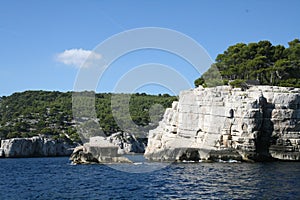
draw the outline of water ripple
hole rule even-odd
[[[300,194],[300,163],[281,162],[273,163],[191,163],[173,164],[166,167],[161,170],[149,173],[128,173],[116,170],[104,165],[70,165],[68,158],[31,158],[27,159],[0,159],[0,199],[115,199],[294,199],[299,198]]]

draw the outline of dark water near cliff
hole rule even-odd
[[[0,159],[0,199],[109,199],[300,199],[300,163],[287,162],[267,163],[257,163],[253,164],[245,163],[222,163],[172,164],[161,170],[149,173],[129,173],[118,171],[104,165],[71,165],[67,158],[31,158],[27,159]]]

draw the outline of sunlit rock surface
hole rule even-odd
[[[1,140],[0,143],[0,157],[12,158],[21,157],[41,157],[62,156],[70,156],[73,150],[73,146],[63,141],[59,140],[55,140],[36,136],[37,137],[27,138],[16,138]]]
[[[253,86],[244,91],[238,88],[232,88],[229,86],[220,86],[212,88],[205,88],[199,87],[195,89],[180,92],[179,102],[174,102],[171,108],[167,109],[162,120],[157,128],[149,132],[148,145],[144,156],[150,160],[159,161],[194,160],[212,160],[221,159],[226,160],[230,159],[241,160],[270,160],[274,159],[287,160],[300,160],[300,90],[295,88],[291,88],[271,86]]]

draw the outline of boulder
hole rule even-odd
[[[81,146],[76,147],[71,155],[70,160],[71,160],[73,164],[79,164],[100,163],[131,163],[131,162],[128,158],[123,157],[118,154],[118,146],[111,143],[107,138],[99,136],[95,136],[97,137],[92,137],[90,138],[88,143],[85,143]]]
[[[145,145],[141,139],[136,139],[136,137],[132,134],[124,132],[117,132],[108,137],[108,141],[117,146],[118,146],[118,153],[121,154],[140,153],[144,153],[145,151]]]

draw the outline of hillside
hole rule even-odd
[[[0,102],[0,139],[12,138],[21,137],[19,138],[41,135],[56,139],[63,139],[76,142],[80,142],[80,138],[76,130],[75,123],[73,119],[72,108],[72,92],[68,92],[64,93],[55,91],[51,92],[47,91],[24,91],[26,92],[16,93],[6,97],[1,97]],[[153,95],[143,94],[135,94],[131,95],[130,104],[130,113],[133,121],[138,125],[145,126],[149,129],[154,128],[158,124],[151,124],[149,116],[149,108],[155,104],[161,104],[164,108],[172,106],[171,104],[176,98],[166,94],[157,96]],[[121,130],[115,122],[111,109],[111,98],[112,94],[108,93],[103,93],[99,94],[96,94],[96,113],[103,131],[106,135],[110,135]],[[163,114],[164,110],[162,110],[161,115]],[[125,94],[118,94],[121,96]]]

